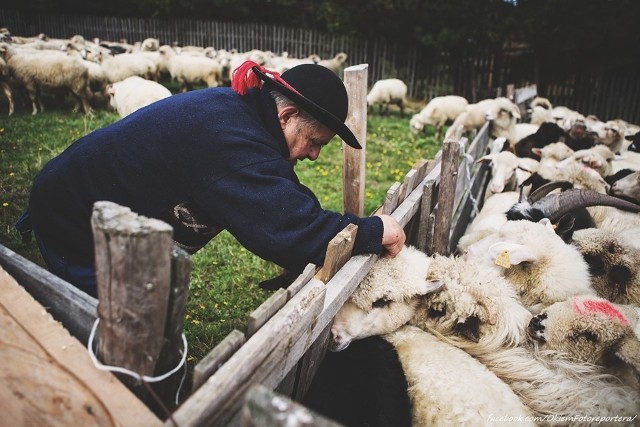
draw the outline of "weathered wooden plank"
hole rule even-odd
[[[111,426],[142,425],[151,427],[160,425],[161,421],[112,374],[96,369],[88,354],[87,349],[58,322],[20,285],[5,270],[0,268],[0,368],[0,411],[2,415],[2,425],[11,426]]]
[[[325,285],[318,280],[312,280],[299,292],[255,334],[212,376],[185,401],[172,415],[173,421],[165,423],[165,427],[173,427],[173,422],[182,427],[213,425],[225,425],[237,412],[241,404],[241,399],[248,387],[264,378],[270,372],[278,368],[283,369],[281,379],[289,372],[283,370],[288,363],[293,366],[301,355],[291,355],[284,350],[293,346],[292,340],[296,340],[303,335],[307,348],[313,342],[306,333],[312,323],[316,323],[317,315],[322,308],[325,294]],[[275,355],[270,357],[278,347],[282,350]]]
[[[345,263],[351,256],[352,251],[357,231],[357,226],[354,224],[349,224],[330,241],[327,249],[324,264],[315,277],[324,282],[328,282],[333,276]]]
[[[398,198],[399,203],[405,200],[408,194],[410,194],[416,186],[417,171],[414,169],[410,169],[407,173],[400,187]]]
[[[444,141],[443,147],[442,162],[442,167],[440,183],[438,208],[436,216],[434,242],[434,251],[442,255],[448,255],[450,226],[453,209],[458,171],[459,155],[459,143],[454,140]]]
[[[299,370],[293,396],[298,400],[302,400],[306,394],[317,371],[326,353],[331,335],[331,328],[332,324],[331,321],[315,340],[299,363]]]
[[[163,344],[170,290],[171,268],[172,228],[164,222],[134,214],[130,209],[111,202],[95,202],[91,220],[96,250],[96,275],[99,299],[98,313],[99,317],[97,351],[99,359],[105,364],[125,368],[142,375],[152,376]],[[122,381],[134,388],[137,380],[127,377]]]
[[[234,329],[203,358],[195,365],[193,372],[193,378],[192,391],[196,390],[228,360],[246,341],[245,336],[241,331]]]
[[[340,427],[341,425],[317,414],[300,404],[280,394],[276,393],[264,386],[258,385],[254,385],[247,392],[242,409],[241,427],[289,427],[296,426],[317,427]]]
[[[97,306],[98,300],[79,290],[72,285],[9,249],[0,244],[0,265],[11,275],[41,304],[75,337],[85,344],[89,337],[91,329],[97,315]]]
[[[170,253],[171,260],[170,291],[167,312],[167,318],[164,335],[164,341],[154,374],[158,376],[163,375],[176,367],[182,359],[183,345],[182,339],[187,297],[192,266],[191,257],[187,252],[174,245]],[[167,410],[172,411],[176,405],[176,396],[181,384],[184,370],[179,370],[161,382],[153,383],[153,388]]]
[[[425,184],[423,188],[423,193],[421,197],[419,220],[418,228],[415,246],[423,252],[427,252],[429,247],[428,237],[430,228],[430,215],[432,210],[434,185],[437,182],[433,179],[429,179]]]
[[[289,300],[301,289],[313,278],[316,272],[317,267],[313,264],[308,264],[305,268],[303,272],[297,277],[287,289],[287,299]]]
[[[287,301],[287,290],[281,288],[276,291],[255,310],[249,315],[246,336],[249,338],[277,312]]]
[[[400,194],[401,187],[401,183],[395,182],[387,191],[383,205],[381,211],[382,214],[390,214],[398,206]]]
[[[366,145],[366,125],[367,103],[366,99],[367,91],[368,64],[361,64],[344,68],[344,80],[349,99],[349,103],[346,124],[353,133],[362,147],[362,150],[354,149],[343,142],[343,211],[363,216],[364,211]]]

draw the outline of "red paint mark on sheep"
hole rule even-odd
[[[629,323],[625,316],[608,301],[584,300],[574,299],[573,303],[573,307],[576,312],[582,315],[584,315],[595,312],[604,314],[606,316],[611,319],[617,319],[622,325],[628,325]]]

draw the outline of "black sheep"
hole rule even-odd
[[[536,160],[540,160],[540,156],[532,152],[532,148],[541,148],[552,143],[566,139],[568,135],[561,127],[554,123],[546,122],[541,124],[538,130],[533,134],[526,136],[516,143],[515,148],[515,154],[519,157],[525,158],[526,157],[532,158]]]
[[[408,384],[397,353],[393,345],[378,335],[359,340],[355,340],[342,352],[328,352],[321,364],[302,403],[310,409],[323,416],[334,420],[348,427],[411,427],[411,405],[407,390]]]

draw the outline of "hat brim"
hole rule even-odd
[[[357,149],[361,149],[362,147],[355,136],[347,126],[339,119],[334,115],[314,102],[294,91],[260,71],[256,66],[252,69],[264,83],[272,87],[286,96],[320,122],[341,137],[346,144]]]

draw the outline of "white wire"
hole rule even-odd
[[[93,345],[93,341],[99,320],[99,318],[96,318],[89,337],[87,346],[90,357],[97,369],[105,371],[116,372],[131,376],[139,380],[150,383],[162,381],[175,373],[185,364],[187,356],[187,342],[184,332],[182,335],[183,345],[182,358],[179,364],[170,371],[162,375],[154,377],[139,374],[135,372],[125,368],[114,366],[106,365],[99,361],[95,355],[92,347]]]

